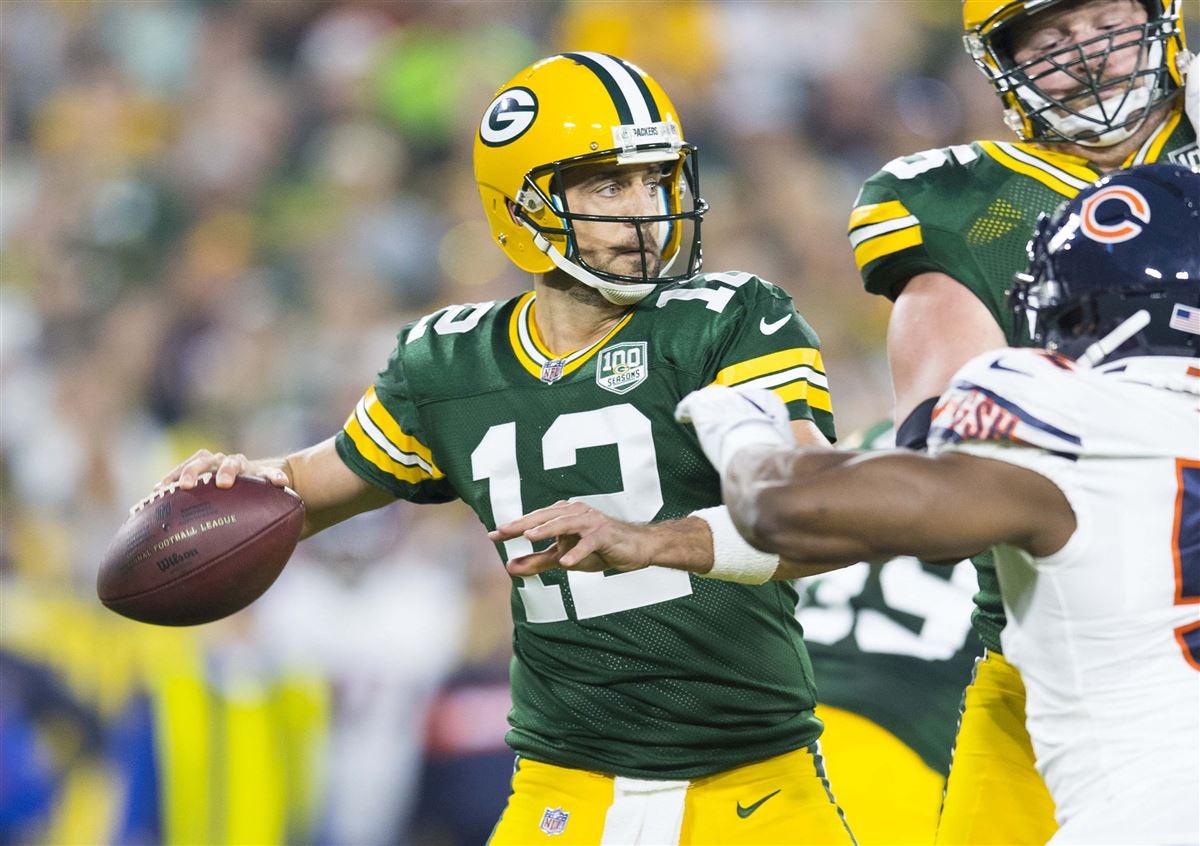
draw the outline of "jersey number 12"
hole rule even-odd
[[[543,468],[548,471],[574,466],[578,449],[615,444],[624,487],[618,492],[574,497],[617,519],[646,523],[656,516],[663,504],[650,420],[632,405],[622,404],[589,411],[560,415],[542,437]],[[566,572],[576,619],[586,619],[676,599],[692,592],[689,574],[684,571],[653,567],[631,572],[609,575],[597,572]],[[517,422],[492,425],[470,457],[474,480],[487,480],[494,519],[497,525],[516,519],[526,512],[521,499],[521,482],[517,459]],[[525,576],[519,591],[530,624],[569,620],[561,588],[543,583],[539,576]],[[504,542],[505,554],[510,559],[534,552],[531,543],[523,537]]]

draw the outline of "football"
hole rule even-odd
[[[192,490],[169,486],[134,506],[105,553],[97,577],[97,593],[104,606],[126,617],[146,623],[171,626],[188,626],[211,622],[241,610],[260,596],[276,580],[297,544],[304,519],[304,505],[296,493],[256,477],[238,476],[231,488],[217,488],[211,474],[204,474]]]

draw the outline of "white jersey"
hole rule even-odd
[[[1020,670],[1027,690],[1027,722],[1040,770],[1055,800],[1060,830],[1053,843],[1200,843],[1200,359],[1156,357],[1125,358],[1089,371],[1039,349],[990,351],[960,369],[935,412],[929,443],[931,452],[960,451],[1021,465],[1046,476],[1061,489],[1075,513],[1078,528],[1060,552],[1040,559],[1006,546],[997,550],[996,563],[1008,623],[1001,636],[1005,656]]]

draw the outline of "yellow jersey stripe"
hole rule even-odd
[[[599,341],[591,347],[590,351],[570,363],[564,367],[564,375],[568,375],[576,370],[592,357],[631,320],[634,312],[630,312],[608,333]]]
[[[883,234],[865,241],[854,248],[854,258],[860,271],[872,262],[882,257],[919,245],[923,244],[923,235],[919,224],[894,232]]]
[[[588,361],[632,319],[633,311],[629,312],[602,338],[590,346],[561,356],[555,356],[546,348],[537,333],[534,316],[536,304],[531,302],[535,292],[527,292],[518,302],[509,323],[509,334],[510,344],[520,364],[533,376],[540,379],[542,372],[542,363],[536,360],[529,348],[547,361],[565,361],[562,372],[564,376],[571,374]]]
[[[541,340],[537,330],[535,317],[536,311],[536,302],[531,302],[527,312],[526,323],[527,333],[530,340],[537,350],[548,359],[552,360],[556,358]]]
[[[412,454],[428,464],[436,478],[442,475],[433,464],[431,450],[414,437],[404,432],[377,397],[374,385],[365,394],[362,403],[371,421],[375,424],[386,439],[401,452]]]
[[[1139,163],[1155,163],[1159,158],[1163,148],[1178,125],[1183,115],[1183,107],[1178,107],[1163,125],[1151,138],[1148,143],[1142,145],[1141,149],[1131,154],[1122,165],[1122,168],[1127,168]]]
[[[525,351],[521,342],[520,333],[520,319],[524,307],[534,296],[534,292],[530,291],[522,295],[513,310],[509,324],[509,332],[510,344],[520,364],[532,375],[536,378],[541,378],[541,365],[534,361]]]
[[[772,389],[774,393],[786,403],[798,400],[805,400],[810,407],[832,413],[832,403],[829,391],[801,380],[784,386]]]
[[[1099,175],[1089,169],[1072,163],[1069,159],[1074,158],[1061,155],[1048,159],[1046,153],[1024,145],[1012,145],[989,141],[980,141],[980,146],[990,156],[1005,167],[1034,179],[1064,197],[1073,197],[1083,188],[1095,181]]]
[[[792,367],[808,366],[824,374],[824,369],[820,351],[814,348],[794,348],[779,351],[731,365],[719,371],[714,380],[714,384],[735,385],[749,380]]]
[[[912,213],[898,200],[894,200],[875,204],[861,206],[853,210],[849,220],[848,230],[852,230],[860,226],[868,225],[905,217]]]
[[[343,428],[363,458],[382,472],[408,484],[415,484],[434,477],[419,466],[409,466],[397,462],[372,440],[363,429],[356,415],[352,414]]]

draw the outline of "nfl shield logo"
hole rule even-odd
[[[540,829],[547,835],[557,835],[564,832],[570,813],[562,811],[561,807],[554,809],[545,809],[540,825]]]
[[[540,380],[547,384],[551,384],[560,379],[563,375],[564,361],[560,359],[556,359],[547,362],[543,364],[540,376]]]
[[[596,367],[596,384],[603,389],[618,394],[625,394],[643,382],[647,378],[648,368],[647,343],[643,342],[626,342],[609,347],[601,351]]]

